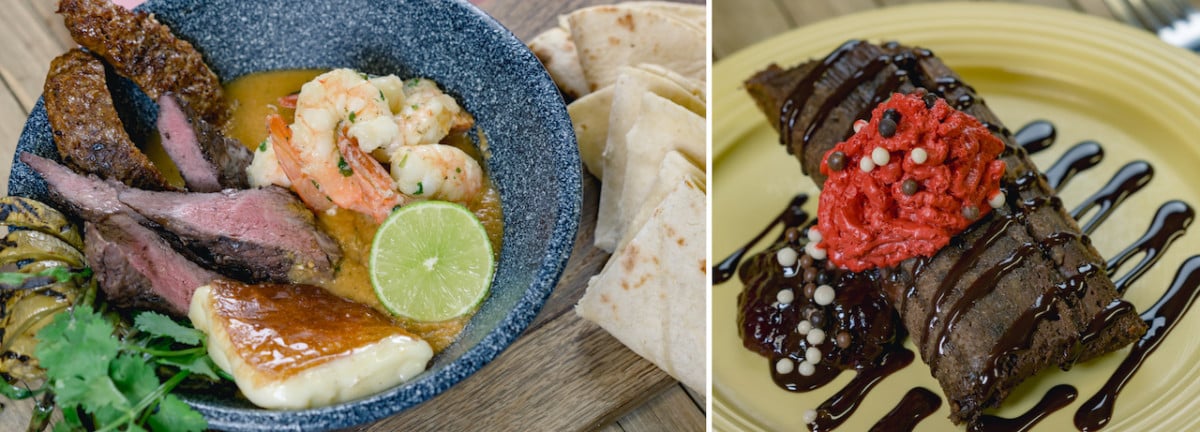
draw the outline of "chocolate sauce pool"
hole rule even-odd
[[[1151,327],[1100,391],[1080,407],[1075,416],[1075,425],[1082,431],[1097,430],[1108,424],[1118,394],[1200,294],[1200,254],[1184,262],[1169,289],[1155,305],[1140,316]],[[1194,210],[1182,201],[1170,201],[1159,207],[1149,227],[1140,238],[1107,261],[1107,271],[1122,294],[1155,264],[1170,245],[1181,236],[1194,219]],[[872,364],[856,366],[856,377],[817,408],[815,420],[808,425],[814,431],[832,430],[843,423],[859,406],[874,385],[913,362],[913,352],[902,348],[902,334]],[[1145,187],[1153,177],[1153,167],[1143,161],[1135,161],[1125,165],[1099,190],[1081,202],[1071,213],[1072,217],[1091,216],[1080,224],[1085,234],[1090,234],[1112,214],[1120,204]],[[1058,290],[1083,290],[1083,277],[1099,269],[1081,269],[1079,277],[1048,290],[1000,340],[989,356],[989,361],[996,362],[1008,352],[1028,348],[1031,331],[1041,319],[1057,319],[1050,311]],[[972,426],[971,431],[1028,430],[1043,418],[1073,402],[1079,394],[1070,385],[1060,385],[1051,389],[1033,409],[1014,419],[984,416]],[[745,254],[778,226],[799,228],[809,222],[803,207],[808,197],[802,194],[793,198],[785,210],[755,237],[713,268],[713,285],[720,284],[732,278]],[[936,394],[921,387],[909,391],[896,407],[876,424],[872,431],[909,430],[940,407],[941,401]],[[1079,173],[1096,166],[1103,158],[1103,149],[1097,142],[1085,141],[1073,146],[1045,171],[1045,179],[1052,188],[1060,189]],[[802,377],[797,373],[779,374],[774,363],[785,356],[771,355],[771,373],[777,385],[790,391],[805,392],[820,388],[838,376],[842,369],[826,362],[818,364],[812,376]],[[1049,122],[1040,119],[1027,125],[1012,135],[1023,150],[1032,154],[1050,148],[1056,137],[1055,127]],[[1118,298],[1095,317],[1081,337],[1080,344],[1096,337],[1111,321],[1133,310],[1132,304]],[[1028,255],[1049,244],[1032,244],[1013,251],[1010,257],[989,271],[994,279]],[[806,101],[788,99],[780,118],[785,142],[791,141],[790,133],[799,114],[795,108]],[[941,329],[938,337],[940,346],[963,311],[952,311],[940,326],[932,316],[930,325]],[[981,286],[966,289],[968,300],[988,294],[988,288]],[[1026,202],[1025,205],[1062,205],[1055,197],[1044,202]],[[1142,258],[1117,279],[1118,274],[1135,255]],[[1042,243],[1072,240],[1062,236],[1051,236]],[[973,301],[959,301],[951,308],[969,308]],[[969,255],[958,263],[968,269],[972,261]],[[1022,187],[1035,179],[1020,179],[1015,187]],[[987,124],[994,132],[1008,134],[1007,130]],[[954,86],[962,83],[938,81],[939,86]],[[1022,212],[1008,216],[1017,224]],[[803,360],[804,352],[789,357]],[[1010,223],[992,225],[1005,229]],[[970,249],[986,248],[986,243]],[[957,101],[960,106],[972,101]]]

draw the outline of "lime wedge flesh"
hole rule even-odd
[[[427,322],[445,321],[472,312],[487,295],[494,271],[494,259],[487,233],[475,215],[461,205],[440,201],[427,201],[410,204],[394,211],[379,228],[373,240],[370,258],[370,276],[375,292],[385,307],[395,315],[411,320]]]

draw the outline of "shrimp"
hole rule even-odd
[[[465,130],[472,126],[473,120],[469,114],[464,111],[452,97],[443,93],[434,81],[415,77],[404,84],[404,100],[394,119],[398,126],[398,136],[387,149],[388,154],[395,153],[400,146],[407,146],[439,143],[444,138],[453,130]]]
[[[438,144],[403,146],[391,155],[391,174],[400,192],[411,197],[430,199],[438,199],[463,203],[471,201],[479,194],[483,186],[483,176],[481,167],[476,161],[463,151],[453,146]]]
[[[394,139],[397,129],[383,94],[362,75],[348,69],[338,69],[319,76],[303,86],[296,102],[295,120],[289,128],[278,114],[267,117],[273,153],[292,187],[309,207],[317,211],[324,211],[336,206],[367,214],[381,222],[402,199],[394,190],[387,172],[378,162],[369,156],[369,152]]]

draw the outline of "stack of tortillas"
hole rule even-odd
[[[705,7],[665,2],[632,2],[582,9],[560,18],[560,26],[538,36],[529,44],[568,98],[576,98],[568,107],[585,167],[602,182],[596,232],[596,246],[614,254],[600,273],[592,279],[576,310],[579,315],[600,325],[634,351],[701,394],[706,390],[706,212],[705,164],[706,158]]]

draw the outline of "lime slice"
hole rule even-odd
[[[494,264],[492,249],[486,231],[475,215],[461,205],[440,201],[427,201],[410,204],[394,211],[378,229],[372,245],[370,259],[370,276],[375,292],[385,307],[395,315],[412,320],[430,322],[443,321],[461,316],[473,310],[487,295],[492,279]]]

